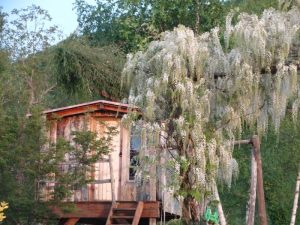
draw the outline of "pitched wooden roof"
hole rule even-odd
[[[128,104],[117,102],[102,100],[98,100],[96,101],[88,102],[80,104],[63,107],[54,109],[46,110],[43,113],[47,115],[48,118],[69,116],[91,112],[109,112],[116,115],[118,114],[122,115],[127,113],[132,110],[134,110],[138,111],[138,108],[134,106],[133,107]]]

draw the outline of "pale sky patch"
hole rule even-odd
[[[67,36],[77,29],[78,24],[76,12],[73,4],[76,0],[0,0],[0,5],[6,13],[10,13],[14,8],[18,9],[25,8],[33,4],[40,6],[42,8],[47,10],[52,18],[52,25],[58,25],[59,29],[63,32],[65,36]],[[94,0],[87,0],[87,2],[91,4],[95,2]]]

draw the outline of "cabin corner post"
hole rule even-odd
[[[149,152],[152,160],[151,161],[153,160],[153,163],[151,163],[150,170],[150,178],[149,182],[150,190],[150,200],[152,201],[154,201],[158,200],[156,198],[157,187],[156,186],[157,177],[156,170],[156,157],[157,152],[156,148],[151,148]],[[150,218],[149,221],[149,225],[156,225],[156,218]]]
[[[262,164],[260,148],[260,140],[258,136],[256,135],[254,135],[251,139],[251,141],[253,148],[257,165],[257,193],[258,203],[258,207],[260,222],[261,225],[267,225],[267,219],[265,201],[264,191],[263,182],[263,177]]]
[[[150,186],[150,200],[152,201],[156,201],[156,182],[157,178],[156,169],[156,152],[157,152],[155,148],[151,148],[153,149],[150,149],[151,162],[152,162],[150,166],[150,178],[149,182]]]
[[[113,167],[112,156],[113,155],[109,154],[109,162],[110,172],[111,182],[111,186],[112,202],[114,203],[116,201],[115,188],[115,183],[114,172]]]

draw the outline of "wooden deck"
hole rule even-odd
[[[60,219],[99,219],[103,218],[105,219],[109,216],[110,210],[112,206],[112,202],[110,201],[96,201],[92,202],[88,201],[90,202],[74,202],[75,206],[75,209],[70,212],[66,213],[60,208],[58,207],[53,207],[52,210],[55,215]],[[144,201],[143,208],[141,215],[141,218],[159,218],[160,214],[159,212],[160,204],[158,201]],[[129,209],[131,204],[137,204],[137,202],[129,201],[118,201],[116,202],[120,202],[123,204],[128,204]],[[67,203],[65,204],[69,204],[71,203]]]

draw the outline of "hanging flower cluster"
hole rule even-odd
[[[143,111],[143,118],[148,125],[160,123],[164,126],[155,126],[158,130],[162,127],[167,136],[167,144],[169,148],[177,149],[177,153],[180,158],[185,158],[189,163],[186,170],[181,170],[179,177],[179,183],[185,182],[184,171],[191,188],[204,188],[209,185],[217,178],[230,186],[233,176],[238,174],[237,162],[232,158],[233,142],[241,133],[243,124],[257,129],[258,134],[264,134],[271,121],[278,131],[281,120],[285,115],[289,100],[293,101],[292,110],[295,118],[300,104],[300,89],[297,72],[298,59],[289,60],[289,54],[300,26],[300,12],[298,8],[293,8],[287,12],[282,12],[271,9],[265,11],[261,17],[244,13],[239,15],[237,23],[233,25],[231,21],[233,13],[229,14],[226,21],[225,48],[221,46],[218,27],[200,36],[195,35],[193,31],[183,26],[179,26],[172,31],[163,33],[161,40],[152,42],[145,52],[139,52],[134,55],[129,55],[123,73],[123,77],[130,89],[129,103],[140,107]]]

